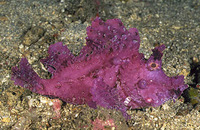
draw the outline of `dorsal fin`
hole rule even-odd
[[[67,46],[63,46],[62,42],[57,42],[57,43],[50,45],[50,46],[48,50],[49,56],[46,58],[41,60],[41,61],[50,73],[54,74],[56,72],[60,71],[61,69],[66,67],[73,63],[74,61],[75,56],[71,53]]]

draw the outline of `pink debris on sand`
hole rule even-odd
[[[106,130],[106,127],[108,127],[112,129],[116,129],[116,127],[113,119],[109,119],[105,121],[98,119],[96,119],[92,122],[93,126],[93,130]]]
[[[50,45],[48,52],[49,56],[41,61],[47,69],[52,75],[51,79],[41,79],[31,67],[26,58],[22,58],[18,67],[12,67],[12,80],[14,80],[16,85],[19,85],[33,92],[43,95],[48,95],[52,97],[57,97],[68,103],[77,104],[87,104],[94,109],[98,105],[106,108],[119,110],[127,117],[126,110],[132,108],[132,109],[152,106],[154,107],[159,106],[168,100],[178,98],[188,86],[184,82],[184,76],[168,77],[163,71],[161,58],[163,54],[162,52],[165,48],[164,44],[153,49],[153,53],[149,59],[145,59],[143,54],[139,53],[140,39],[138,31],[136,28],[131,28],[127,30],[119,19],[110,19],[104,22],[98,16],[87,29],[86,46],[83,47],[79,55],[75,57],[66,46],[65,46],[60,42]]]
[[[58,99],[53,99],[52,102],[53,104],[53,108],[55,113],[55,117],[52,118],[54,119],[59,119],[61,116],[60,111],[62,103],[62,101]]]

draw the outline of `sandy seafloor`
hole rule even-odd
[[[36,94],[15,85],[10,79],[11,67],[16,66],[22,57],[27,57],[34,69],[41,77],[46,78],[49,76],[47,72],[38,60],[47,57],[47,50],[50,44],[60,41],[67,45],[74,54],[78,54],[81,48],[85,43],[86,31],[86,27],[91,24],[91,19],[98,14],[103,20],[115,18],[120,18],[124,24],[126,28],[135,27],[139,30],[141,41],[140,52],[145,54],[146,59],[150,56],[152,48],[159,44],[165,44],[166,48],[164,52],[163,61],[163,69],[168,76],[173,76],[183,74],[185,77],[185,82],[191,86],[195,86],[199,81],[199,76],[198,67],[200,59],[200,1],[198,0],[101,0],[100,5],[93,0],[0,0],[0,88],[0,129],[5,130],[13,129],[13,130],[46,129],[94,129],[101,125],[105,125],[104,129],[116,129],[120,130],[133,129],[133,130],[142,129],[180,130],[185,130],[200,129],[200,109],[199,104],[192,106],[190,102],[186,103],[183,95],[175,102],[169,101],[157,108],[147,108],[136,110],[129,110],[128,112],[131,116],[131,120],[126,121],[119,111],[109,110],[102,108],[94,109],[90,108],[86,105],[73,105],[62,102],[61,110],[55,110],[52,105],[55,100],[48,97]]]

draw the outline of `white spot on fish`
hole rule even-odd
[[[127,97],[124,102],[124,105],[127,106],[130,102],[131,101],[131,97]]]

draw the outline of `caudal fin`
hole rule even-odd
[[[40,83],[41,79],[37,74],[32,68],[30,64],[28,62],[26,58],[22,58],[20,62],[19,67],[16,66],[12,68],[12,72],[11,79],[12,80],[14,81],[15,85],[18,85],[28,89],[32,91],[33,92],[37,92],[38,88],[41,86]]]

